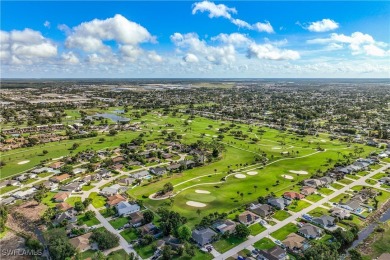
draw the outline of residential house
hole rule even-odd
[[[203,247],[203,246],[212,242],[213,242],[217,233],[210,229],[210,228],[207,228],[203,229],[196,229],[192,231],[192,238],[198,245]]]
[[[313,222],[325,228],[329,227],[333,227],[335,224],[335,218],[327,215],[322,215],[321,217],[317,217],[312,219]]]
[[[60,192],[58,193],[53,196],[53,200],[56,202],[64,202],[70,195],[70,193],[68,192]]]
[[[220,220],[216,222],[212,225],[214,229],[218,231],[218,232],[223,234],[227,232],[231,233],[230,234],[234,232],[236,225],[237,224],[233,221],[228,219],[226,220]]]
[[[63,202],[58,204],[57,203],[56,208],[61,211],[66,211],[73,208],[72,206],[65,202]]]
[[[63,162],[54,162],[56,163],[52,163],[51,165],[48,166],[53,169],[57,169],[61,168],[64,164]]]
[[[278,208],[279,209],[283,209],[290,204],[291,204],[291,201],[287,199],[281,198],[269,198],[267,201],[267,203],[274,207]]]
[[[322,186],[323,184],[321,180],[317,179],[307,179],[303,181],[303,183],[306,187],[307,186],[314,188],[317,188]]]
[[[312,187],[306,186],[304,186],[301,190],[301,194],[305,195],[306,196],[313,194],[316,192],[316,189]]]
[[[87,171],[86,169],[82,168],[76,168],[74,169],[73,169],[72,173],[76,175],[77,174],[81,174]]]
[[[273,214],[273,207],[269,206],[271,205],[263,204],[251,204],[251,206],[249,208],[250,211],[264,218],[269,216]]]
[[[83,252],[89,249],[91,249],[91,247],[89,239],[91,237],[92,233],[91,232],[69,239],[70,244],[72,244],[74,248],[80,252]]]
[[[172,236],[168,236],[164,238],[163,237],[164,244],[167,245],[171,246],[172,248],[176,250],[177,249],[181,247],[185,247],[184,246],[180,239],[176,238]]]
[[[261,218],[257,215],[249,211],[244,211],[246,212],[241,213],[238,217],[239,222],[246,225],[249,225],[255,222]]]
[[[356,199],[352,199],[345,203],[340,203],[339,206],[340,207],[348,210],[354,212],[360,212],[361,210],[361,205],[360,207],[361,201]]]
[[[276,246],[272,248],[267,250],[259,250],[259,255],[257,259],[262,260],[283,260],[287,259],[287,254],[285,250],[278,246]]]
[[[141,171],[134,174],[131,176],[134,177],[136,179],[144,179],[149,178],[151,177],[149,172],[145,170],[143,171]]]
[[[1,199],[0,201],[0,205],[8,205],[13,204],[16,199],[17,198],[12,197],[8,197],[8,198]]]
[[[37,190],[37,189],[33,187],[34,188],[31,188],[27,190],[22,191],[18,191],[12,194],[13,197],[17,199],[27,199],[31,197],[32,197],[32,196]]]
[[[140,206],[137,204],[131,204],[125,201],[121,201],[115,206],[117,210],[118,215],[121,216],[126,216],[130,215],[130,214],[135,212],[140,211]]]
[[[34,185],[34,187],[39,188],[41,184],[45,189],[51,190],[49,191],[53,191],[57,189],[59,185],[57,185],[59,184],[54,182],[48,181],[46,181],[40,184]]]
[[[60,190],[64,191],[71,192],[79,191],[82,185],[81,184],[83,183],[77,182],[74,182],[70,183],[66,185],[60,187]]]
[[[331,211],[331,215],[334,217],[336,217],[340,219],[344,219],[350,216],[350,215],[349,211],[345,210],[346,209],[336,208],[332,208]]]
[[[107,169],[99,169],[96,173],[102,177],[100,178],[108,178],[110,175],[110,171]]]
[[[194,161],[190,160],[184,160],[180,162],[183,166],[184,165],[185,168],[193,168],[196,164]]]
[[[55,176],[50,178],[49,180],[53,182],[59,183],[71,177],[70,176],[69,174],[60,174],[62,175]]]
[[[304,198],[305,196],[299,193],[295,192],[285,192],[283,195],[284,198],[291,200],[299,200]]]
[[[64,221],[66,221],[70,223],[74,223],[77,222],[76,211],[72,210],[67,210],[69,211],[65,211],[57,215],[56,216],[53,222],[56,226]]]
[[[128,177],[127,178],[119,179],[118,180],[118,184],[128,186],[132,184],[135,180],[134,178]]]
[[[390,177],[381,177],[383,178],[379,179],[379,182],[385,184],[390,184]]]
[[[161,231],[152,223],[148,223],[138,228],[138,230],[143,236],[146,235],[151,235],[155,237],[156,237],[161,234]]]
[[[327,186],[333,183],[334,181],[333,179],[327,176],[325,176],[318,179],[322,182],[322,186]]]
[[[114,194],[116,195],[110,196],[107,198],[107,204],[110,206],[114,206],[118,204],[119,202],[126,201],[126,197],[125,199],[122,195],[118,194]]]
[[[116,157],[115,157],[112,159],[113,163],[118,163],[126,161],[124,160],[126,159],[122,156],[118,156]]]
[[[120,193],[122,191],[126,190],[126,187],[124,187],[118,184],[115,184],[109,187],[105,187],[101,190],[100,194],[104,195],[105,196],[111,196]]]
[[[154,167],[156,168],[151,168],[150,171],[152,174],[157,175],[162,175],[166,173],[166,169],[161,167]]]
[[[322,235],[322,231],[320,228],[313,225],[306,223],[308,224],[304,224],[298,231],[298,233],[304,236],[305,238],[310,239],[314,239],[319,237]]]
[[[130,220],[130,224],[134,227],[140,226],[141,225],[144,218],[143,217],[143,213],[140,211],[136,211],[138,212],[134,212],[129,214]]]
[[[168,164],[167,169],[169,171],[175,171],[180,170],[181,165],[177,163],[173,163],[169,165]]]
[[[0,183],[0,188],[7,186],[19,186],[22,184],[19,181],[15,180],[7,180]]]
[[[306,239],[303,237],[295,233],[290,233],[292,234],[288,235],[286,239],[282,241],[283,245],[284,245],[289,249],[293,251],[298,251],[304,249],[304,247]]]

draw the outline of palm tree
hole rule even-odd
[[[243,200],[244,195],[245,194],[241,193],[240,192],[241,200]]]
[[[198,208],[196,212],[199,218],[199,215],[200,217],[201,212],[200,208],[199,210]]]
[[[257,190],[258,186],[256,185],[254,185],[255,193]]]

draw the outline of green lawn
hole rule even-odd
[[[213,243],[214,248],[215,248],[218,252],[223,253],[240,244],[246,240],[247,239],[239,239],[233,236],[226,239],[222,239]]]
[[[256,223],[254,224],[250,226],[249,225],[250,234],[254,236],[264,231],[265,229],[266,231],[266,228],[260,224],[258,223]]]
[[[319,201],[325,197],[320,196],[322,195],[316,194],[312,194],[308,196],[307,195],[306,199],[312,202],[316,202]]]
[[[152,245],[146,245],[148,246],[140,247],[138,246],[134,247],[135,251],[143,258],[141,259],[147,259],[153,256],[154,252]]]
[[[210,260],[214,258],[211,254],[204,252],[200,250],[196,247],[195,250],[195,256],[191,256],[184,254],[183,256],[177,257],[178,256],[173,257],[173,259],[178,260]]]
[[[361,176],[352,174],[347,174],[346,177],[356,180],[361,178],[359,177]]]
[[[344,186],[340,184],[336,183],[332,183],[331,186],[336,189],[338,190],[343,188]]]
[[[120,235],[128,242],[130,242],[137,239],[138,237],[137,233],[136,233],[135,229],[131,228],[127,229],[123,230],[125,231],[120,232]]]
[[[48,206],[49,207],[55,207],[57,203],[52,201],[53,196],[58,193],[54,192],[47,192],[45,197],[42,199],[42,203]]]
[[[117,229],[121,227],[122,227],[129,222],[128,218],[126,217],[121,217],[114,219],[108,222],[116,229]]]
[[[129,255],[127,253],[124,249],[121,249],[110,253],[109,255],[108,253],[107,260],[119,260],[128,259]]]
[[[271,234],[272,237],[281,241],[283,240],[290,234],[298,231],[298,227],[295,225],[291,223],[288,224],[276,231],[272,233]]]
[[[256,242],[255,242],[253,246],[258,249],[263,250],[271,249],[272,248],[276,245],[271,239],[267,238],[262,238],[262,239]]]
[[[371,179],[367,179],[365,182],[371,185],[375,185],[377,182],[376,180]]]
[[[95,217],[91,218],[93,219],[88,220],[86,219],[84,214],[82,214],[77,216],[77,219],[81,221],[85,224],[90,227],[96,225],[100,224],[100,221]]]
[[[74,197],[70,197],[64,201],[67,202],[69,205],[74,206],[75,204],[75,202],[80,201],[81,201],[81,197],[75,196]]]
[[[321,207],[318,207],[308,213],[310,215],[314,217],[320,217],[320,216],[329,214],[327,209],[325,209]]]
[[[80,252],[80,256],[79,254],[80,259],[83,259],[92,258],[92,256],[97,252],[91,249],[88,250],[84,251],[85,252]]]
[[[291,216],[287,211],[283,210],[279,210],[277,211],[271,216],[277,220],[281,221]]]
[[[305,208],[309,207],[311,204],[305,201],[300,200],[298,201],[293,201],[293,203],[288,206],[288,209],[294,212],[298,212]]]
[[[324,188],[321,188],[317,191],[320,193],[325,195],[329,195],[333,193],[334,191],[328,188],[322,187]]]
[[[343,184],[348,185],[352,183],[354,181],[347,179],[342,179],[337,182],[339,182]]]
[[[344,193],[342,194],[341,194],[330,200],[332,202],[339,203],[348,201],[351,196],[350,194]]]
[[[84,191],[88,191],[95,187],[94,185],[85,185],[83,186],[82,187],[83,192]]]
[[[106,218],[110,217],[114,215],[116,215],[114,214],[116,213],[112,214],[107,213],[112,211],[107,211],[106,207],[105,209],[103,209],[99,211],[102,216]]]
[[[92,192],[89,196],[93,201],[92,200],[92,205],[96,208],[100,208],[104,206],[106,203],[106,198],[100,195],[96,192]]]

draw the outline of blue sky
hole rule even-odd
[[[63,2],[45,1],[41,2],[1,1],[1,77],[142,77],[351,77],[390,77],[390,2],[338,2],[300,1],[296,2],[262,1],[175,1],[141,2],[129,1],[113,2],[71,1]]]

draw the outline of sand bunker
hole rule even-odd
[[[324,142],[328,142],[326,140],[322,139],[319,141],[326,143]]]
[[[196,193],[203,194],[210,194],[210,192],[205,190],[195,190]]]
[[[282,148],[280,147],[272,147],[273,150],[280,150]]]
[[[216,135],[211,136],[215,138],[219,136]]]
[[[282,175],[283,178],[292,180],[294,178],[292,176],[288,175]]]
[[[188,201],[185,203],[189,206],[196,207],[203,207],[207,206],[206,204],[198,202],[192,201]]]
[[[296,174],[307,175],[308,173],[309,172],[305,171],[300,170],[302,171],[291,170],[288,172]]]
[[[17,164],[20,165],[25,164],[31,161],[27,160],[23,160],[25,161],[21,161]]]
[[[256,175],[259,173],[255,171],[250,171],[245,174],[252,175]]]
[[[237,178],[242,179],[247,177],[243,174],[235,174],[235,176],[234,174],[235,178]]]
[[[210,134],[205,134],[205,136],[210,136]]]

